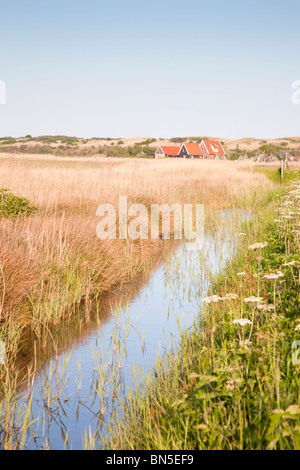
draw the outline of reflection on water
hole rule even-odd
[[[145,376],[154,366],[157,354],[165,348],[169,348],[179,337],[181,328],[188,328],[201,312],[202,306],[201,298],[206,295],[210,282],[209,274],[215,274],[221,270],[232,255],[236,247],[236,229],[239,224],[232,214],[228,212],[220,215],[223,221],[214,234],[205,235],[204,248],[200,251],[191,251],[187,243],[180,244],[170,258],[159,265],[144,285],[132,284],[123,285],[120,293],[96,314],[90,316],[96,320],[82,323],[77,332],[70,328],[70,334],[62,328],[61,334],[65,339],[56,358],[44,361],[35,377],[33,387],[32,418],[36,420],[30,428],[28,448],[38,448],[45,445],[53,449],[69,448],[82,449],[85,430],[93,432],[100,429],[104,436],[106,431],[105,425],[112,410],[118,405],[115,399],[117,395],[126,395],[126,387],[131,388],[134,384],[133,368]],[[26,408],[28,394],[26,390],[20,400],[20,404]]]

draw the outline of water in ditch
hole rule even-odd
[[[181,330],[191,327],[196,317],[202,314],[202,299],[207,293],[210,283],[210,274],[214,275],[221,271],[237,250],[239,225],[243,219],[248,218],[250,214],[235,214],[229,211],[218,215],[220,223],[216,225],[216,229],[205,234],[203,248],[186,243],[180,243],[156,268],[145,282],[124,284],[120,290],[103,305],[96,308],[97,312],[93,319],[74,334],[66,330],[70,327],[61,327],[60,336],[67,339],[53,356],[38,363],[37,371],[27,387],[22,390],[18,405],[20,410],[25,410],[30,405],[32,423],[29,427],[26,448],[31,449],[45,448],[56,449],[83,449],[84,434],[93,434],[97,431],[105,437],[110,414],[118,404],[118,397],[125,398],[127,389],[133,388],[136,379],[141,380],[142,376],[150,374],[157,360],[179,339]]]

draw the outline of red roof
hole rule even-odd
[[[205,140],[203,141],[205,145],[209,155],[225,155],[225,153],[220,142],[218,141],[213,141]]]
[[[199,144],[195,143],[186,143],[184,144],[186,148],[189,155],[194,156],[203,156],[203,153],[201,149]]]
[[[173,156],[177,156],[180,150],[180,147],[174,146],[161,146],[161,148],[163,151],[165,155]]]

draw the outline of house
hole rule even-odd
[[[226,159],[226,155],[224,150],[220,142],[221,141],[202,140],[200,146],[205,158],[209,159],[213,159],[217,157],[220,158]]]
[[[204,155],[199,144],[195,143],[183,143],[178,154],[178,157],[185,158],[202,158],[203,160]]]
[[[177,157],[180,150],[180,147],[178,146],[159,146],[155,153],[155,158],[159,158],[172,157],[176,156]]]

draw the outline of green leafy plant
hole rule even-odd
[[[17,141],[13,138],[7,138],[6,140],[2,140],[1,143],[3,145],[8,145],[15,144]]]
[[[0,218],[10,218],[15,219],[20,216],[27,216],[37,211],[37,208],[33,205],[25,198],[14,195],[9,189],[0,188]]]

